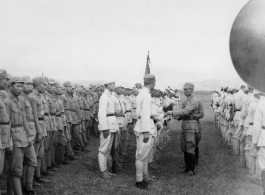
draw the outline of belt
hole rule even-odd
[[[62,115],[61,114],[57,114],[56,117],[61,117]]]
[[[114,116],[115,116],[114,112],[113,114],[107,114],[107,117]]]
[[[0,122],[0,125],[9,125],[11,123],[7,122]]]
[[[152,115],[151,117],[150,115],[150,119],[153,119]],[[141,115],[140,117],[137,118],[140,119],[141,119]]]
[[[90,111],[90,109],[84,108],[85,111]]]
[[[50,113],[51,116],[56,116],[56,113]]]
[[[69,108],[67,108],[63,110],[67,111],[71,111],[71,109]]]
[[[11,128],[23,127],[22,124],[17,124],[15,125],[11,125]]]
[[[262,129],[265,130],[265,126],[262,126]]]
[[[44,121],[44,118],[38,118],[39,121]]]
[[[49,114],[47,113],[45,113],[44,116],[49,116]]]
[[[132,112],[129,110],[127,110],[125,113]]]
[[[132,108],[135,109],[137,108]]]
[[[27,122],[35,122],[34,119],[27,119]]]
[[[195,118],[191,117],[185,117],[184,116],[183,121],[186,120],[197,120]]]
[[[253,125],[255,123],[249,123],[249,125]]]

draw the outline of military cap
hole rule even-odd
[[[8,75],[6,71],[7,70],[1,69],[0,70],[0,79],[8,79]]]
[[[7,74],[7,78],[9,81],[12,77],[10,74]]]
[[[54,85],[52,84],[56,84],[56,81],[54,79],[50,79],[49,82],[49,84]]]
[[[115,83],[115,80],[113,79],[108,79],[104,81],[103,82],[104,85],[112,83]]]
[[[22,77],[22,78],[25,84],[26,83],[32,83],[32,79],[28,76],[26,76]]]
[[[72,85],[70,81],[67,81],[63,83],[63,86],[66,87],[71,87]]]
[[[152,74],[146,74],[144,77],[144,82],[145,84],[149,84],[153,82],[154,80],[155,82],[155,76]]]
[[[190,82],[186,82],[183,87],[183,89],[194,89],[194,84]]]
[[[48,85],[50,81],[48,77],[44,77],[45,80]]]
[[[13,77],[8,81],[10,83],[8,84],[17,83],[24,83],[23,79],[20,77],[15,76]]]
[[[40,76],[36,77],[35,76],[32,80],[34,85],[35,84],[41,84],[42,83],[47,84],[47,83],[44,77]]]
[[[123,83],[119,81],[115,82],[115,88],[123,87]]]
[[[55,87],[59,88],[63,88],[63,87],[57,80],[55,83]]]

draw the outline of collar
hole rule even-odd
[[[14,100],[14,101],[18,102],[18,96],[16,96],[11,92],[9,92],[9,98]]]
[[[105,89],[104,92],[105,93],[108,95],[109,95],[113,94],[107,89]]]
[[[37,90],[33,89],[33,93],[34,93],[38,96],[40,97],[41,95]]]
[[[29,100],[30,99],[29,94],[27,94],[23,92],[22,91],[21,96],[22,96]]]
[[[250,97],[254,97],[254,94],[252,93],[248,93],[249,98]]]
[[[117,93],[113,92],[112,94],[116,97],[119,97]]]
[[[142,90],[147,92],[150,93],[150,89],[146,87],[143,87]]]
[[[194,94],[192,94],[188,97],[186,98],[189,99],[190,99],[194,97]]]

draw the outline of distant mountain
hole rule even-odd
[[[234,79],[229,79],[225,80],[217,79],[209,79],[204,81],[198,82],[194,82],[196,92],[197,91],[209,91],[217,89],[220,90],[221,87],[226,85],[229,86],[239,86],[245,83],[242,79],[238,78]],[[180,91],[183,87],[184,83],[181,83],[175,86],[170,86],[174,89],[180,89]]]

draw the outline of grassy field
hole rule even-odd
[[[118,173],[116,177],[112,180],[105,180],[100,178],[97,159],[97,151],[99,144],[99,140],[95,140],[90,144],[89,149],[93,152],[87,153],[83,153],[80,160],[62,168],[55,176],[51,177],[52,183],[37,189],[38,194],[49,195],[83,195],[87,194],[100,195],[104,194],[119,195],[139,195],[143,194],[162,195],[174,194],[185,195],[242,195],[258,195],[262,194],[262,188],[259,186],[250,182],[246,177],[247,171],[243,169],[239,168],[239,161],[237,157],[233,156],[228,146],[222,141],[219,133],[213,124],[212,111],[210,105],[210,93],[197,93],[196,96],[203,101],[205,112],[205,116],[202,120],[202,125],[203,129],[202,136],[202,140],[200,144],[200,156],[197,175],[191,177],[181,174],[179,166],[183,161],[183,156],[179,146],[180,126],[180,122],[173,121],[173,127],[171,135],[173,140],[165,147],[162,153],[162,169],[152,173],[157,177],[157,181],[153,183],[148,191],[141,191],[134,187],[135,181],[135,173],[134,156],[133,152],[130,159],[123,172]],[[182,100],[185,98],[182,95]]]

